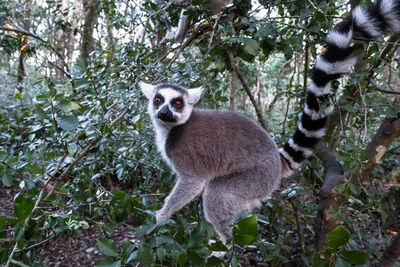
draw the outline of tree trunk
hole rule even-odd
[[[235,66],[238,62],[238,59],[234,57],[233,53],[231,53],[230,56],[231,60],[233,60],[233,62],[231,64],[231,82],[230,101],[230,110],[235,110],[235,94],[237,90],[238,87],[239,89],[239,85],[240,81],[237,74],[235,70]]]
[[[73,1],[73,6],[71,22],[71,28],[68,35],[67,48],[67,52],[68,64],[71,64],[73,61],[73,54],[75,46],[75,31],[77,27],[78,23],[78,13],[79,15],[78,7],[77,5],[78,1]]]
[[[24,89],[23,83],[26,76],[25,60],[25,56],[28,46],[28,36],[26,35],[22,35],[21,39],[20,54],[18,62],[18,66],[17,85],[17,91],[18,93],[22,93]],[[27,0],[29,1],[26,1],[26,9],[23,23],[24,29],[25,31],[29,32],[30,26],[30,17],[31,9],[30,11],[31,4],[31,0]]]
[[[56,43],[61,55],[64,56],[65,52],[66,45],[65,38],[65,34],[64,30],[60,28],[60,29],[57,30],[56,35]],[[63,72],[64,66],[64,58],[57,56],[56,67],[56,80],[60,80],[64,78],[64,70]],[[62,24],[65,23],[65,18],[64,14],[66,6],[66,0],[58,0],[59,11],[58,9],[59,14],[57,16],[57,21]]]
[[[107,55],[107,60],[109,63],[112,59],[114,54],[115,49],[115,45],[114,43],[115,41],[113,35],[113,26],[112,21],[110,18],[111,10],[112,12],[111,8],[107,11],[106,12],[106,16],[107,34],[107,49],[109,52],[108,57]]]
[[[156,19],[155,22],[155,38],[156,36],[155,43],[157,45],[159,45],[163,38],[165,34],[164,33],[164,27],[160,21],[161,20]],[[167,52],[165,48],[157,48],[157,59],[163,58],[164,56]]]
[[[80,59],[85,59],[89,58],[89,54],[93,51],[94,47],[93,42],[94,41],[93,34],[94,30],[94,26],[97,20],[98,14],[99,0],[83,0],[83,7],[84,23],[82,32],[80,54]]]

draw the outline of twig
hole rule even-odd
[[[239,69],[239,67],[235,62],[232,54],[229,54],[231,64],[234,66],[234,70],[236,73],[244,88],[252,103],[257,115],[259,121],[262,127],[267,131],[268,131],[268,129],[264,120],[260,107],[259,107],[257,102],[252,94],[250,89],[247,84],[244,78]]]
[[[179,56],[188,45],[197,37],[197,33],[201,32],[201,31],[206,29],[210,27],[209,25],[200,25],[200,26],[196,28],[186,40],[179,48],[179,49],[171,59],[169,63],[166,68],[167,69],[169,69],[172,64]]]
[[[302,252],[304,252],[305,247],[303,229],[301,223],[301,219],[299,213],[297,205],[294,202],[290,197],[288,200],[291,205],[292,206],[295,217],[296,224],[297,228],[297,232],[299,240],[299,242],[298,240]]]
[[[39,40],[45,43],[49,43],[47,41],[36,35],[32,33],[21,28],[13,28],[0,26],[0,30],[6,31],[10,31],[23,34],[29,36],[34,37],[34,38]]]
[[[23,34],[29,36],[30,36],[41,41],[41,42],[50,44],[50,42],[45,40],[42,38],[32,33],[21,28],[16,28],[6,27],[0,26],[0,30],[5,31],[10,31]],[[59,53],[51,44],[50,46],[51,50],[62,60],[64,66],[67,70],[68,73],[70,73],[69,69],[66,63],[65,64],[64,56]]]
[[[374,90],[385,93],[390,94],[400,95],[400,92],[385,90],[378,87],[374,87]]]
[[[392,35],[389,39],[386,46],[385,47],[382,51],[379,56],[379,58],[375,64],[368,69],[369,73],[366,79],[366,84],[363,88],[367,88],[375,74],[375,70],[381,63],[386,57],[386,56],[392,49],[395,45],[394,45],[397,40],[398,40],[400,35],[398,34],[394,35]]]
[[[35,247],[39,246],[44,243],[48,242],[50,240],[56,236],[54,235],[46,239],[41,241],[42,242],[37,243],[22,249],[17,249],[16,252],[28,250]]]

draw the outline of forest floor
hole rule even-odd
[[[78,232],[66,234],[55,235],[54,238],[44,240],[44,242],[36,245],[36,252],[42,260],[43,263],[50,266],[78,266],[93,266],[98,259],[103,257],[99,252],[97,248],[97,239],[104,236],[103,232],[97,224],[93,224],[86,230],[82,229]],[[13,219],[13,200],[16,194],[19,192],[19,188],[8,188],[0,185],[0,216],[4,216],[9,219]],[[127,224],[119,224],[117,227],[107,238],[113,241],[118,246],[122,246],[123,241],[124,242],[136,240],[133,231],[133,227]],[[4,239],[12,240],[13,236],[13,228],[6,223],[5,229],[7,233],[6,237]]]

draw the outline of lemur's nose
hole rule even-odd
[[[162,108],[159,112],[160,115],[165,116],[169,114],[170,112],[170,111],[167,105],[166,105],[163,107]]]
[[[170,109],[169,109],[168,105],[164,105],[166,106],[162,107],[160,111],[158,112],[157,117],[161,120],[165,122],[176,122],[176,118],[174,118],[174,116]]]

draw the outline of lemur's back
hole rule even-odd
[[[176,169],[178,173],[211,177],[222,176],[237,172],[241,172],[256,167],[264,167],[277,174],[276,176],[279,180],[281,169],[281,160],[278,149],[268,133],[253,121],[242,115],[233,112],[212,110],[194,109],[187,123],[179,126],[175,126],[169,133],[166,143],[166,153]]]

